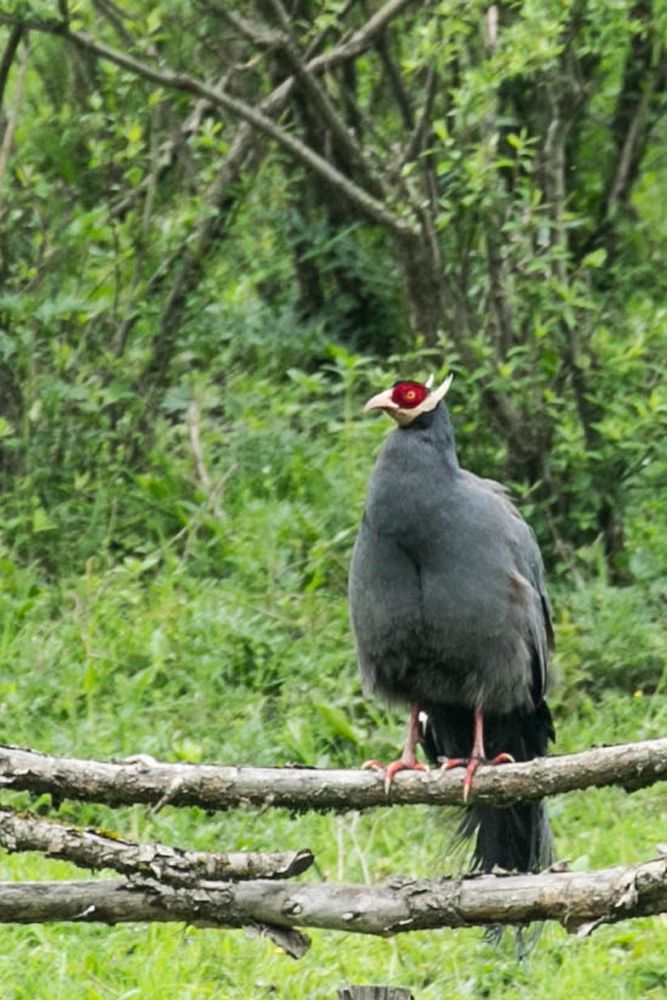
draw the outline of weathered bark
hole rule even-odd
[[[194,886],[202,880],[225,881],[258,878],[288,878],[303,873],[314,861],[312,853],[306,850],[262,853],[241,851],[224,853],[184,850],[157,843],[142,844],[129,841],[107,831],[86,829],[22,812],[0,809],[0,845],[9,852],[38,851],[88,869],[111,869],[124,875],[149,877],[175,886]]]
[[[52,795],[56,800],[69,799],[103,802],[112,806],[147,802],[155,807],[195,805],[212,811],[246,805],[270,806],[304,810],[356,810],[379,806],[417,804],[462,805],[462,778],[458,771],[399,772],[386,795],[383,775],[366,770],[321,770],[306,768],[264,768],[144,762],[111,763],[51,756],[20,748],[0,747],[0,784],[6,789]],[[667,778],[667,737],[638,743],[591,749],[577,754],[549,757],[500,767],[482,766],[477,772],[469,801],[503,806],[516,801],[536,799],[577,789],[618,785],[630,792]]]
[[[338,1000],[414,1000],[413,995],[408,989],[399,987],[365,986],[349,985],[338,990]]]
[[[89,881],[49,883],[0,883],[0,923],[26,923],[63,921],[116,923],[142,921],[185,921],[198,926],[221,927],[268,926],[280,929],[309,927],[385,936],[407,931],[477,925],[506,925],[555,919],[570,931],[581,929],[587,931],[598,925],[667,910],[667,857],[642,864],[584,872],[549,871],[536,875],[487,875],[460,879],[396,880],[380,885],[278,883],[262,880],[232,883],[203,882],[196,888],[175,888],[147,878],[135,882],[101,879]]]

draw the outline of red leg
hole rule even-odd
[[[443,761],[442,770],[446,770],[458,766],[466,766],[463,784],[463,801],[467,802],[473,783],[474,776],[479,766],[485,763],[495,765],[503,763],[515,762],[513,756],[507,753],[500,753],[491,760],[487,761],[485,752],[483,726],[483,712],[476,710],[474,714],[474,726],[473,745],[470,757],[467,761],[461,758],[450,758]]]
[[[409,770],[428,771],[428,766],[416,760],[416,746],[419,739],[419,708],[418,704],[412,704],[410,714],[406,742],[400,758],[390,764],[385,768],[376,760],[368,760],[361,766],[365,769],[385,770],[385,789],[388,793],[395,774],[403,770]]]
[[[472,751],[467,765],[463,783],[463,802],[467,801],[472,786],[474,775],[480,765],[486,758],[484,745],[483,726],[483,714],[479,711],[475,711],[474,716],[474,734]]]

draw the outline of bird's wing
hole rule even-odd
[[[368,515],[364,514],[352,555],[348,588],[351,618],[362,679],[367,690],[375,690],[378,673],[383,667],[387,669],[391,656],[400,646],[400,628],[409,626],[404,623],[419,619],[421,594],[419,570],[408,552],[395,537],[378,531],[371,525]]]
[[[547,674],[549,654],[554,649],[554,635],[551,604],[546,588],[542,556],[534,533],[510,498],[508,490],[495,480],[479,477],[466,470],[460,470],[467,484],[487,491],[501,504],[505,514],[516,571],[530,587],[536,598],[528,607],[528,626],[535,655],[533,674],[533,690],[536,703],[544,696],[547,684]]]

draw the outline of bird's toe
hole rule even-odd
[[[446,757],[442,756],[438,758],[439,770],[444,772],[457,767],[462,767],[468,765],[468,759],[456,757]]]
[[[466,769],[463,782],[463,799],[464,803],[467,802],[473,785],[474,775],[481,764],[485,763],[484,759],[478,756],[472,756],[467,763]]]
[[[409,759],[405,759],[401,758],[389,764],[385,770],[385,792],[388,793],[394,778],[397,773],[404,770],[423,771],[428,771],[429,769],[427,765],[417,761],[413,758]]]
[[[363,762],[360,768],[366,770],[380,771],[384,771],[385,769],[384,765],[381,764],[381,762],[375,759],[370,759]]]

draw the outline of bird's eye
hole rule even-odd
[[[428,394],[428,391],[425,386],[417,382],[407,381],[409,382],[398,382],[394,387],[392,393],[392,400],[400,407],[404,409],[412,409],[421,404]]]

